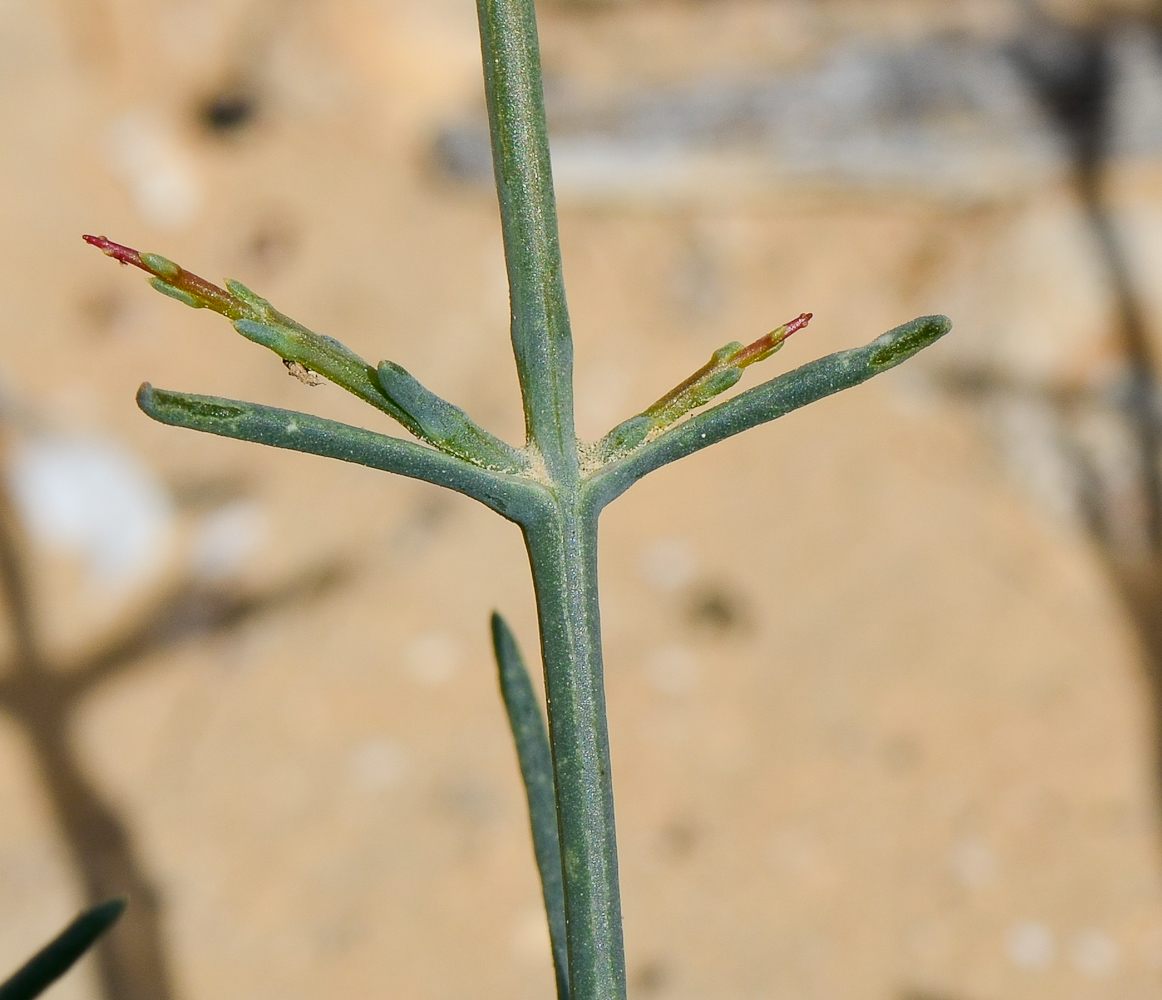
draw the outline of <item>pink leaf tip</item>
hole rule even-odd
[[[81,236],[85,242],[99,249],[104,253],[124,264],[131,264],[147,271],[151,270],[142,261],[140,252],[129,247],[114,242],[103,236],[86,235]]]

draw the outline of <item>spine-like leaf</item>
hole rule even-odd
[[[516,472],[528,467],[528,457],[477,425],[464,411],[427,389],[399,365],[385,361],[380,364],[377,374],[380,386],[389,399],[415,423],[417,435],[443,451],[489,469]]]
[[[139,389],[137,401],[143,411],[160,422],[229,437],[346,461],[444,486],[476,499],[508,518],[522,524],[535,517],[543,505],[545,491],[535,483],[509,475],[489,471],[432,448],[316,416],[241,401],[160,390],[146,384]]]
[[[119,919],[125,908],[125,900],[115,899],[101,904],[81,914],[54,939],[0,986],[0,1000],[33,1000],[69,970],[78,959]]]
[[[903,362],[945,335],[951,328],[951,321],[945,316],[925,316],[895,328],[863,347],[839,352],[811,362],[741,394],[695,416],[642,445],[622,459],[615,460],[593,474],[586,487],[600,507],[606,505],[641,477],[660,467],[745,430],[777,418],[824,397],[855,386]]]
[[[499,614],[494,613],[491,620],[492,639],[498,667],[501,692],[516,745],[519,763],[528,801],[535,858],[539,870],[550,933],[559,1000],[567,1000],[569,992],[565,913],[561,854],[557,821],[556,798],[550,747],[546,725],[526,667],[511,629]]]

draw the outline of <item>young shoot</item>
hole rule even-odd
[[[574,431],[572,341],[564,290],[533,0],[477,0],[488,112],[511,302],[511,340],[522,396],[527,438],[516,445],[500,440],[392,361],[371,365],[338,342],[310,331],[237,282],[218,287],[162,257],[89,235],[85,239],[115,259],[147,271],[155,288],[194,308],[207,308],[226,316],[239,334],[273,351],[300,374],[330,381],[392,417],[417,440],[413,441],[301,413],[248,402],[142,387],[137,400],[146,413],[162,423],[353,462],[453,489],[484,504],[522,527],[536,595],[547,706],[538,703],[513,634],[498,615],[491,626],[500,681],[526,790],[561,1000],[625,1000],[626,990],[611,766],[606,716],[598,599],[597,536],[599,512],[637,480],[662,466],[886,371],[938,340],[951,328],[945,316],[926,316],[901,325],[861,347],[825,356],[721,401],[715,401],[739,382],[746,368],[769,357],[812,318],[807,312],[747,345],[729,343],[677,387],[594,442],[579,442]]]

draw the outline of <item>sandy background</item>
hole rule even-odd
[[[10,477],[54,441],[114,442],[153,479],[149,545],[125,560],[24,518],[37,623],[54,663],[67,664],[143,613],[161,587],[191,576],[230,593],[258,593],[337,561],[347,575],[319,595],[149,655],[84,696],[71,729],[83,771],[124,820],[163,903],[162,928],[177,998],[288,1000],[325,997],[547,998],[553,983],[518,774],[489,659],[487,613],[501,608],[529,651],[536,647],[533,599],[518,531],[468,500],[357,468],[152,425],[133,405],[138,383],[261,400],[390,430],[384,418],[329,386],[309,390],[213,315],[183,309],[81,243],[86,231],[166,254],[210,278],[238,277],[293,316],[375,360],[391,357],[510,440],[521,433],[494,195],[440,168],[439,130],[479,118],[481,102],[474,6],[467,1],[8,0],[0,6],[1,350]],[[990,196],[807,183],[730,185],[709,168],[662,196],[562,185],[561,227],[577,350],[578,430],[594,437],[661,394],[728,340],[748,341],[806,309],[817,319],[768,365],[772,373],[867,339],[921,312],[951,313],[958,331],[922,361],[654,475],[611,508],[603,519],[602,587],[631,995],[637,1000],[1010,1000],[1157,997],[1162,991],[1162,876],[1150,713],[1135,635],[1084,530],[1020,475],[1038,467],[972,405],[941,392],[934,373],[965,359],[998,358],[1016,372],[1078,372],[1109,361],[1109,297],[1065,178],[1039,176]],[[896,44],[953,28],[985,40],[1004,36],[1017,16],[1006,3],[630,1],[544,5],[545,70],[570,93],[607,95],[720,75],[792,71],[857,35]],[[0,715],[0,969],[14,966],[84,901],[23,732]],[[1111,195],[1131,230],[1146,301],[1162,255],[1162,164],[1144,155],[1118,161]],[[235,128],[208,127],[206,104],[224,96],[246,106]],[[90,966],[57,988],[59,1000],[99,997]]]

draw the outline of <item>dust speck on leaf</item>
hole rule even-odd
[[[323,385],[325,381],[324,378],[300,363],[295,361],[284,359],[283,363],[290,375],[297,379],[305,385],[313,387]]]

